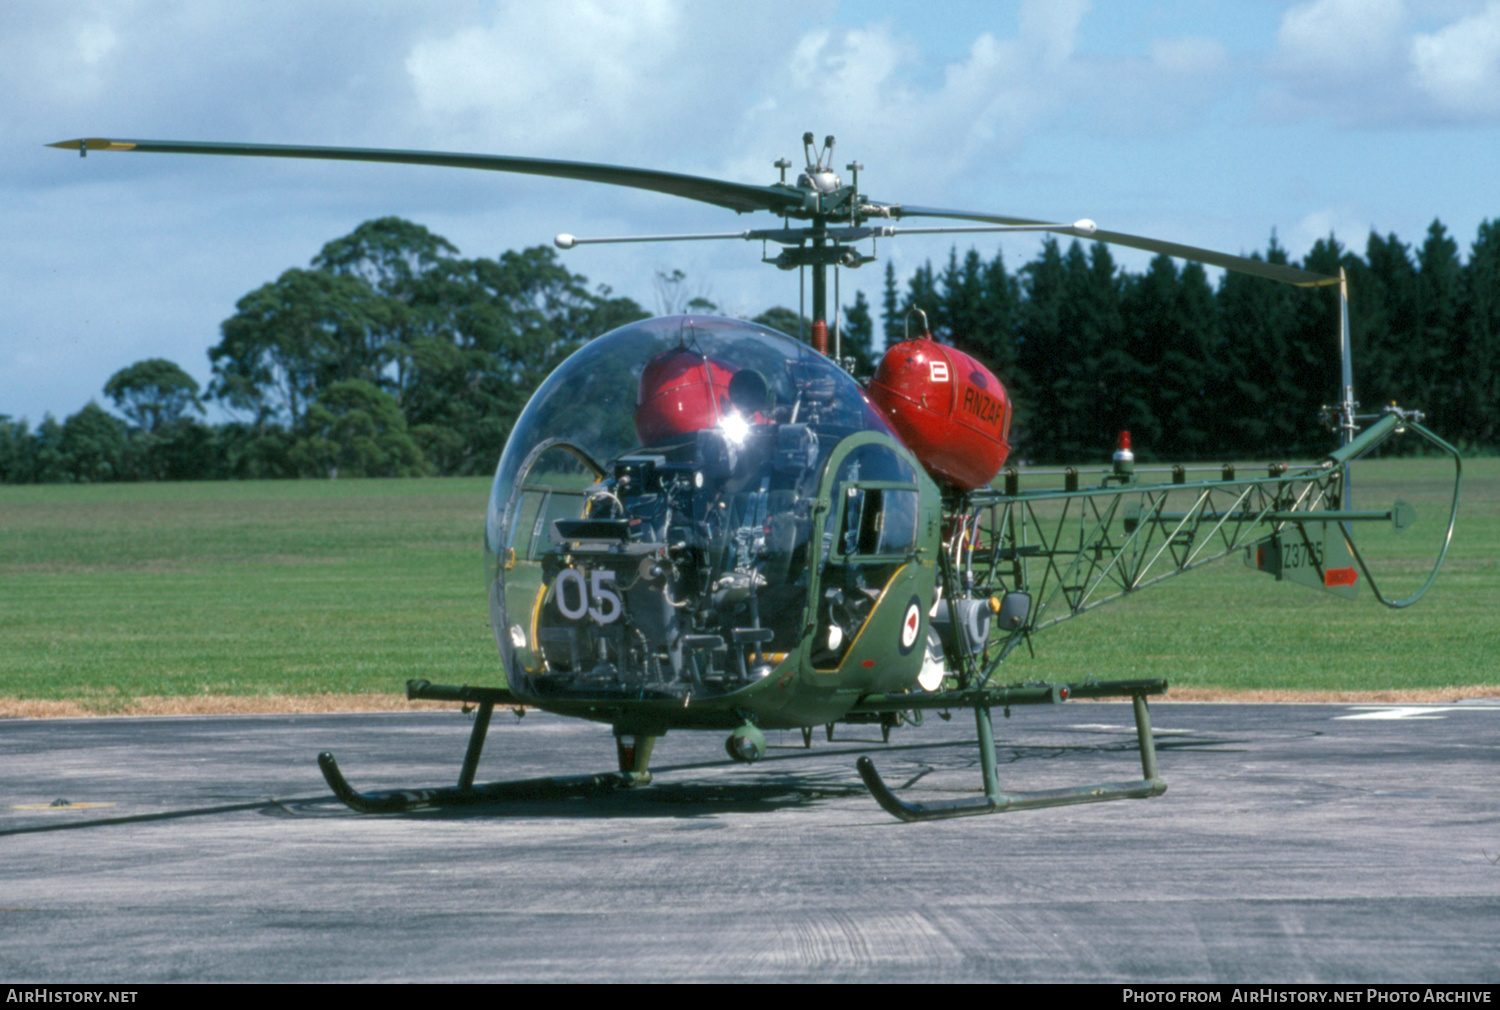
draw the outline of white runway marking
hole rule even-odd
[[[1337,720],[1435,720],[1442,719],[1451,714],[1462,712],[1500,712],[1500,705],[1452,705],[1430,706],[1368,705],[1352,706],[1356,709],[1366,709],[1367,711],[1333,717]]]

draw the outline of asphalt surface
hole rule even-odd
[[[672,734],[657,744],[654,786],[615,796],[387,816],[358,816],[335,802],[315,767],[316,752],[331,748],[357,789],[452,784],[470,726],[462,713],[0,721],[0,982],[308,981],[733,981],[1500,982],[1500,701],[1421,706],[1154,704],[1164,797],[914,824],[892,821],[861,787],[854,758],[869,752],[888,782],[913,802],[973,794],[980,787],[972,719],[964,713],[892,734],[840,727],[834,742],[773,733],[769,758],[751,768],[727,762],[719,734]],[[1030,789],[1139,777],[1129,705],[1075,703],[995,718],[1004,788]],[[497,712],[480,780],[613,770],[610,729],[532,713],[522,720]]]

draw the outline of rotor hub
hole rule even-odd
[[[831,194],[843,187],[842,181],[836,173],[829,169],[822,169],[810,168],[809,171],[800,174],[797,181],[798,188],[813,190],[821,194]]]

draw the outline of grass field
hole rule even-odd
[[[501,683],[502,674],[486,619],[481,540],[488,480],[212,483],[0,488],[0,693],[8,711],[99,711],[162,710],[161,698],[192,711],[194,699],[212,699],[212,708],[274,696],[365,696],[366,701],[399,692],[409,676],[454,683]],[[1442,689],[1471,694],[1500,680],[1500,460],[1467,461],[1459,525],[1444,574],[1426,600],[1399,613],[1376,605],[1367,592],[1355,603],[1273,581],[1231,558],[1039,635],[1037,657],[1014,657],[1007,680],[1166,675],[1179,695],[1197,690],[1363,692]],[[1420,460],[1370,464],[1356,479],[1362,506],[1373,507],[1401,496],[1418,504],[1420,524],[1385,555],[1407,585],[1420,581],[1408,556],[1443,511],[1431,492],[1439,465]]]
[[[101,711],[122,711],[133,698],[157,696],[398,693],[409,676],[462,683],[501,680],[485,604],[481,541],[488,480],[460,480],[207,483],[3,488],[0,497],[0,695],[14,699],[71,700]]]

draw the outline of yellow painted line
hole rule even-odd
[[[58,805],[50,803],[27,804],[11,805],[7,809],[20,810],[43,810],[64,811],[113,807],[117,805],[112,802],[81,802]]]

